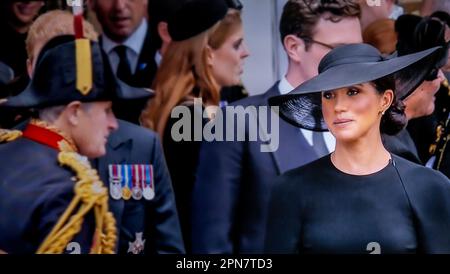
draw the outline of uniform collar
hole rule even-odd
[[[55,127],[41,120],[33,119],[27,126],[23,133],[23,137],[36,142],[47,146],[55,149],[59,151],[63,151],[78,152],[75,144],[71,138]]]

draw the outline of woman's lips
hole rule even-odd
[[[349,123],[353,121],[354,120],[348,119],[337,119],[335,120],[334,120],[333,124],[336,125],[344,125]]]
[[[35,12],[35,6],[34,8],[33,4],[28,3],[25,3],[18,5],[18,10],[19,10],[21,14],[28,15],[33,15]]]

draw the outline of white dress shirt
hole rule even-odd
[[[107,54],[112,68],[114,73],[116,73],[120,60],[119,56],[115,51],[116,46],[123,45],[127,47],[127,57],[131,67],[130,68],[132,73],[134,74],[136,70],[142,48],[143,48],[148,28],[148,24],[146,19],[143,19],[142,23],[138,27],[135,32],[122,43],[117,43],[113,41],[103,33],[102,38],[102,46],[104,50]]]
[[[328,131],[327,132],[323,132],[322,131],[325,142],[327,148],[329,152],[333,152],[335,149],[336,141],[333,135]],[[279,90],[282,95],[286,94],[293,90],[294,88],[288,81],[284,76],[280,81],[278,86]],[[301,132],[307,141],[310,146],[313,146],[312,131],[310,130],[305,129],[301,128]]]

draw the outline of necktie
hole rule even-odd
[[[313,131],[312,137],[313,143],[313,148],[319,157],[320,158],[328,154],[329,152],[324,139],[323,134],[324,133],[320,132]]]
[[[127,55],[127,47],[123,45],[119,45],[121,46],[118,46],[114,49],[118,56],[120,61],[116,72],[117,77],[129,85],[132,81],[132,75],[131,68]]]

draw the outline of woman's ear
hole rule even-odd
[[[380,110],[383,114],[392,104],[395,96],[393,90],[389,89],[385,91],[382,97],[381,106],[380,105],[381,110]]]
[[[32,79],[33,71],[33,62],[29,57],[26,61],[27,72],[30,79],[31,77]]]
[[[213,66],[214,62],[215,55],[214,54],[214,50],[208,45],[206,45],[205,49],[206,53],[207,63],[209,66]]]
[[[171,42],[172,40],[168,30],[168,26],[167,22],[159,22],[157,26],[157,28],[158,34],[163,42],[163,43],[167,43],[167,44]]]
[[[292,60],[296,62],[300,62],[302,54],[305,50],[305,44],[303,40],[294,35],[288,35],[284,38],[283,43],[283,45],[288,55],[290,60]]]

